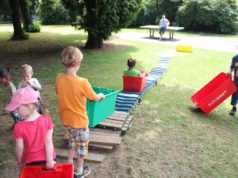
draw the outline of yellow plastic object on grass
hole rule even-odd
[[[192,52],[192,45],[176,45],[176,51],[183,52]]]

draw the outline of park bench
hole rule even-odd
[[[149,29],[150,37],[151,38],[155,37],[154,36],[154,32],[155,30],[159,30],[160,29],[159,25],[148,25],[144,26],[140,26],[140,28],[145,29]],[[174,37],[174,31],[176,31],[183,30],[184,28],[184,27],[168,26],[167,29],[169,32],[169,39],[173,39]]]

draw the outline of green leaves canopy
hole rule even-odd
[[[132,20],[134,20],[141,6],[141,0],[78,0],[62,0],[62,1],[66,8],[70,11],[71,19],[76,20],[76,15],[80,17],[78,23],[82,29],[96,36],[100,36],[105,40],[113,33],[111,32],[116,32],[130,24]]]

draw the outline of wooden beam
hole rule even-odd
[[[88,156],[86,159],[87,161],[98,162],[102,162],[104,160],[105,156],[104,154],[92,153],[90,153],[89,151]],[[60,149],[56,148],[55,151],[56,151],[56,155],[60,157],[68,157],[68,150],[64,149]],[[75,158],[77,158],[75,154],[74,157]]]
[[[122,139],[120,138],[122,137],[116,136],[117,137],[113,136],[109,136],[111,135],[107,136],[95,135],[91,135],[90,138],[90,143],[104,145],[108,145],[115,146],[121,144]]]

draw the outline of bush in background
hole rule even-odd
[[[196,1],[198,0],[186,0],[179,8],[178,14],[176,19],[179,24],[179,25],[184,26],[186,30],[187,29],[194,31],[204,31],[222,33],[227,34],[236,32],[237,14],[237,9],[238,11],[236,0],[211,0],[213,1],[202,0]]]
[[[11,13],[9,5],[8,0],[1,0],[0,7],[0,21],[10,21],[11,19]]]
[[[149,25],[149,24],[153,25],[158,24],[160,19],[161,19],[162,15],[166,15],[166,16],[172,24],[176,24],[175,19],[179,6],[183,3],[183,0],[144,0],[142,9],[140,10],[137,16],[136,20],[134,20],[130,26],[131,27],[138,27],[142,25]]]
[[[42,21],[42,24],[68,24],[69,22],[68,23],[69,18],[67,10],[65,9],[63,5],[62,5],[60,0],[45,0],[41,3],[39,12],[41,21]]]
[[[41,26],[41,22],[39,21],[34,21],[32,26],[31,24],[26,31],[29,32],[33,33],[40,32]]]

